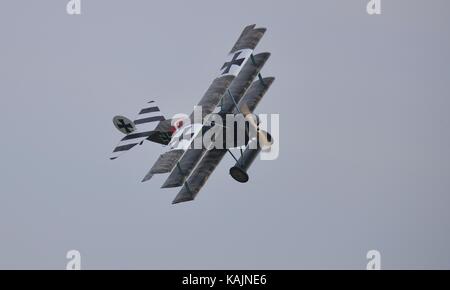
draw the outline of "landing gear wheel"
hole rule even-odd
[[[246,183],[249,179],[249,177],[247,173],[239,167],[237,166],[233,166],[229,171],[230,175],[237,181],[242,183]]]

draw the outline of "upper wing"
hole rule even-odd
[[[214,111],[214,110],[219,103],[222,97],[232,82],[250,58],[255,48],[259,41],[263,36],[266,30],[265,28],[255,28],[255,25],[246,26],[228,55],[227,59],[221,67],[218,77],[216,77],[200,101],[197,106],[202,106],[202,118]],[[191,122],[195,123],[192,112],[191,117]]]
[[[133,122],[135,126],[136,130],[125,136],[121,139],[114,149],[110,157],[111,161],[117,158],[125,152],[129,150],[146,139],[153,134],[155,129],[160,121],[164,121],[165,119],[161,113],[159,107],[155,105],[154,101],[150,101],[141,109],[136,118]]]
[[[245,107],[247,112],[253,113],[262,98],[273,83],[275,79],[274,77],[266,77],[260,80],[253,82],[251,86],[243,97],[238,104],[239,111],[234,107],[233,113],[243,112]]]
[[[270,57],[270,53],[266,52],[254,55],[252,61],[247,62],[246,64],[230,86],[229,88],[230,94],[225,94],[221,101],[221,113],[226,114],[231,113],[235,106],[235,103],[239,103],[244,94],[250,86],[265,64]],[[231,98],[230,95],[234,97],[234,102]]]

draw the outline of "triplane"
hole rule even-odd
[[[167,119],[162,115],[158,106],[153,101],[147,102],[133,121],[123,116],[114,116],[113,121],[116,128],[125,135],[115,148],[110,159],[114,160],[122,154],[147,140],[168,146],[169,150],[160,156],[142,181],[146,181],[156,174],[170,173],[161,188],[182,187],[173,202],[174,204],[193,200],[221,160],[228,151],[237,162],[230,170],[230,175],[239,182],[247,182],[249,178],[247,171],[261,150],[270,150],[273,140],[270,134],[260,128],[258,119],[253,116],[254,110],[266,92],[274,81],[273,77],[262,77],[260,71],[270,56],[268,52],[254,54],[254,50],[267,29],[255,28],[255,24],[245,27],[229,54],[228,58],[221,67],[219,75],[214,80],[196,107],[201,109],[201,122],[196,117],[196,110],[188,117]],[[229,138],[222,138],[219,145],[215,142],[198,147],[194,146],[201,137],[217,127],[215,122],[210,116],[219,116],[224,121],[230,114],[243,116],[247,122],[235,130],[236,122],[232,127],[233,142],[228,142]],[[239,147],[241,156],[237,159],[230,149]],[[231,135],[226,133],[230,128],[227,122],[227,126],[220,125],[225,136]],[[244,138],[234,138],[237,131],[244,132]]]

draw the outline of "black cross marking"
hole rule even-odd
[[[130,133],[132,132],[131,128],[133,128],[133,126],[132,125],[128,123],[128,124],[125,123],[123,119],[119,119],[117,125],[121,130],[122,128],[127,132],[125,133]]]
[[[233,65],[236,65],[241,66],[245,58],[242,58],[238,59],[238,58],[241,53],[242,52],[239,52],[235,53],[231,61],[229,62],[225,62],[221,69],[222,70],[225,68],[224,72],[221,74],[225,74],[229,73],[230,70]]]

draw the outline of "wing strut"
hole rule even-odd
[[[182,170],[179,162],[176,163],[177,169],[181,172],[179,173],[184,174],[184,171]]]
[[[239,113],[241,113],[235,99],[232,94],[230,90],[228,89],[227,91],[234,104],[235,107]]]
[[[258,78],[261,83],[264,87],[268,87],[267,86],[262,77],[261,73],[258,73]],[[256,62],[253,54],[252,53],[250,57],[253,64],[253,65],[257,66],[257,63]]]
[[[232,150],[228,149],[227,150],[236,162],[239,163],[239,161],[231,151]],[[241,156],[242,154],[242,149],[241,151]]]

